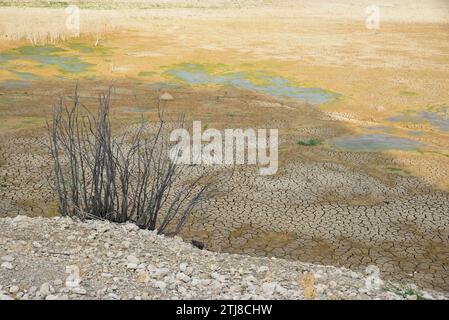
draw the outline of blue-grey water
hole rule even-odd
[[[402,150],[409,151],[416,150],[420,147],[425,146],[420,142],[400,137],[390,135],[386,134],[364,134],[366,135],[350,136],[340,137],[334,138],[329,141],[331,145],[337,148],[352,151],[375,151],[398,150]]]
[[[319,88],[308,88],[297,86],[287,79],[279,76],[275,76],[262,72],[251,74],[252,77],[259,81],[251,81],[248,76],[250,74],[243,72],[233,72],[221,74],[213,74],[201,68],[201,65],[192,64],[188,64],[170,69],[167,73],[184,82],[193,85],[202,85],[213,84],[237,87],[266,94],[278,98],[286,98],[306,102],[312,104],[320,104],[325,103],[334,99],[339,95]]]
[[[56,66],[60,72],[67,73],[78,73],[86,71],[90,67],[94,65],[83,61],[78,56],[68,56],[64,55],[66,50],[57,47],[47,46],[26,46],[6,52],[0,53],[0,64],[4,64],[12,60],[23,59],[31,60],[39,63],[43,66]]]
[[[449,132],[449,107],[441,107],[434,111],[424,111],[413,113],[402,114],[400,115],[387,118],[388,121],[395,122],[402,122],[423,123],[428,122],[433,126],[439,129],[439,130]]]

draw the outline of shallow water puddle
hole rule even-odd
[[[385,119],[391,122],[402,122],[423,123],[427,122],[442,131],[449,132],[449,107],[440,107],[432,110],[427,111],[415,112],[410,112],[395,116]]]
[[[30,81],[22,80],[17,80],[10,79],[3,81],[0,83],[0,87],[7,89],[16,89],[27,88],[31,86],[31,82]]]
[[[424,144],[420,142],[408,139],[390,135],[386,134],[363,134],[365,135],[341,137],[334,138],[329,141],[331,145],[337,148],[353,151],[374,151],[397,150],[412,151],[424,146]]]
[[[39,77],[31,73],[27,72],[21,72],[13,70],[7,70],[14,75],[20,79],[8,79],[0,83],[0,87],[2,87],[8,89],[17,89],[29,87],[31,86],[31,81],[39,79]]]
[[[312,104],[321,104],[335,99],[338,95],[335,93],[318,88],[310,88],[302,87],[283,77],[262,71],[254,72],[215,72],[200,64],[182,64],[170,69],[165,73],[185,83],[192,85],[214,85],[233,86],[269,95],[278,98],[286,98],[301,101]]]
[[[82,61],[78,56],[66,55],[67,50],[58,47],[50,46],[25,46],[20,48],[12,50],[8,52],[0,53],[0,63],[4,64],[14,60],[30,60],[34,62],[37,62],[44,67],[51,66],[56,66],[61,73],[80,73],[88,70],[93,64]]]

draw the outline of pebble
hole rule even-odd
[[[42,248],[42,246],[39,242],[35,241],[34,241],[32,245],[34,246],[32,247],[38,248]]]
[[[367,293],[363,289],[367,278],[365,274],[342,268],[323,266],[280,259],[260,258],[234,254],[216,253],[205,250],[198,250],[178,237],[170,238],[158,235],[154,232],[142,232],[130,223],[122,225],[97,221],[80,222],[65,218],[57,219],[29,218],[19,234],[11,219],[0,218],[0,241],[3,254],[0,261],[3,269],[14,270],[13,263],[20,254],[20,271],[0,272],[0,299],[114,299],[303,299],[305,290],[300,286],[304,271],[317,274],[316,281],[312,285],[316,299],[416,299],[421,296],[430,299],[440,298],[449,299],[449,294],[435,291],[423,291],[416,287],[410,286],[417,294],[405,298],[382,288],[374,288]],[[44,234],[51,235],[42,250],[32,250],[43,243]],[[21,290],[16,279],[30,286],[28,290]],[[65,264],[68,275],[64,286],[62,268]],[[48,252],[63,252],[67,254],[53,256]],[[27,234],[27,240],[20,239],[20,234]],[[123,249],[128,240],[130,249]],[[79,241],[68,241],[71,236]]]
[[[129,255],[128,257],[127,255],[127,261],[128,263],[132,263],[137,265],[141,262],[140,261],[137,257],[133,255]]]
[[[134,270],[138,268],[138,265],[135,263],[127,263],[126,267],[127,269],[131,269]]]
[[[63,283],[63,281],[59,279],[57,279],[53,281],[53,284],[56,286],[61,286]]]
[[[186,263],[181,263],[179,267],[182,272],[185,272],[187,270],[188,264]]]
[[[46,296],[52,294],[50,293],[54,293],[54,288],[48,283],[43,283],[40,288],[39,291],[39,292],[42,296]]]
[[[264,293],[270,296],[273,295],[276,288],[276,283],[270,282],[266,282],[262,284],[262,289]]]
[[[15,294],[20,290],[18,286],[11,286],[9,290],[9,291],[11,294]]]
[[[163,291],[164,290],[167,288],[167,284],[165,282],[161,281],[156,281],[155,284],[156,287]]]
[[[180,272],[176,274],[176,279],[180,280],[184,282],[188,282],[192,279],[189,276],[184,273]]]
[[[73,293],[81,295],[86,295],[87,293],[87,292],[84,288],[76,287],[78,288],[74,288],[70,291]]]
[[[266,272],[270,269],[266,266],[262,266],[258,268],[257,272],[260,273]]]
[[[7,255],[0,258],[2,259],[0,260],[8,262],[12,262],[16,259],[14,257],[10,255]]]

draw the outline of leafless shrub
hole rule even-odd
[[[100,95],[98,112],[95,116],[82,104],[77,91],[71,101],[67,98],[62,98],[54,108],[52,121],[48,122],[49,148],[53,164],[53,173],[52,184],[59,200],[59,208],[61,215],[103,219],[120,223],[132,221],[142,228],[153,230],[157,229],[159,233],[179,233],[189,215],[200,206],[212,191],[218,174],[204,167],[181,164],[171,160],[169,156],[170,143],[168,134],[172,128],[184,125],[183,118],[177,121],[164,121],[163,116],[164,102],[158,104],[159,121],[155,123],[143,121],[115,137],[112,132],[109,116],[111,91],[105,94]]]

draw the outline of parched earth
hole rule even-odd
[[[178,238],[166,238],[138,228],[132,224],[121,225],[98,221],[81,222],[67,218],[31,218],[24,215],[13,218],[0,218],[0,299],[44,299],[48,300],[67,299],[279,299],[448,299],[448,295],[440,292],[419,290],[413,285],[404,286],[383,281],[378,277],[375,265],[368,268],[364,274],[346,269],[270,258],[260,258],[234,254],[212,252],[196,248]]]
[[[449,196],[447,192],[433,190],[427,185],[415,178],[397,176],[389,184],[358,170],[350,169],[343,165],[331,163],[296,163],[288,167],[279,177],[271,178],[260,177],[255,173],[246,172],[236,176],[232,183],[231,192],[213,200],[204,221],[196,220],[191,227],[194,235],[201,237],[214,250],[241,252],[258,256],[272,255],[297,260],[339,265],[357,269],[372,264],[378,265],[387,278],[403,281],[412,281],[427,287],[448,288],[448,269],[447,260],[449,256],[448,238],[449,234]]]
[[[296,160],[281,168],[278,175],[271,177],[258,176],[257,167],[239,167],[231,180],[227,180],[222,193],[209,201],[201,212],[196,212],[181,235],[186,240],[194,239],[204,242],[209,250],[223,252],[264,256],[346,267],[359,272],[372,264],[379,267],[385,279],[403,283],[414,283],[423,288],[435,288],[448,290],[449,226],[449,196],[447,192],[435,190],[431,185],[418,178],[393,174],[379,177],[362,169],[364,163],[376,154],[354,153],[321,150],[335,162]],[[36,136],[4,139],[1,146],[4,163],[0,168],[2,184],[0,215],[9,216],[20,214],[49,216],[57,213],[53,197],[46,178],[49,173],[48,160],[42,150],[43,139]],[[383,158],[385,165],[394,164],[394,159]],[[358,160],[359,166],[350,165],[352,157]],[[347,161],[336,162],[337,157]]]

